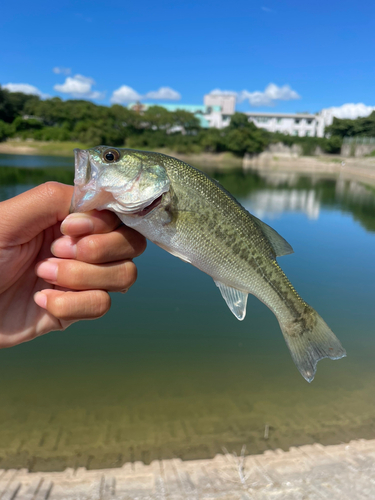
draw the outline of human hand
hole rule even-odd
[[[136,280],[137,272],[134,263],[130,260],[143,252],[146,246],[145,238],[130,228],[123,226],[115,214],[108,211],[93,211],[88,214],[68,214],[74,187],[52,182],[48,182],[0,204],[0,348],[13,346],[54,330],[62,330],[78,320],[99,318],[110,309],[110,299],[108,291],[126,291]]]

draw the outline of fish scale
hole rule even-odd
[[[75,186],[72,204],[72,211],[102,210],[106,209],[114,211],[122,221],[170,253],[195,266],[213,278],[229,308],[238,319],[244,320],[248,293],[255,295],[275,314],[293,359],[302,376],[310,383],[314,378],[317,362],[323,358],[338,359],[346,355],[339,341],[318,313],[300,297],[276,261],[276,257],[292,253],[292,248],[277,232],[244,209],[237,200],[218,183],[199,170],[175,158],[159,153],[99,146],[88,150],[75,150],[76,160]]]

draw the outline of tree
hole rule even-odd
[[[205,129],[200,132],[199,142],[202,146],[204,150],[212,153],[224,151],[226,150],[226,145],[225,132],[222,130],[214,128],[208,128],[210,129]]]
[[[236,112],[236,114],[235,112],[231,118],[231,119],[230,123],[228,127],[229,130],[235,129],[239,129],[255,127],[255,126],[251,121],[250,123],[248,117],[244,113]]]
[[[334,118],[332,125],[331,125],[325,129],[325,133],[333,136],[337,136],[341,137],[366,136],[375,137],[375,110],[369,116],[365,117],[358,118],[353,120],[347,119],[342,119]]]
[[[227,149],[237,155],[242,156],[246,153],[254,154],[262,152],[269,141],[268,140],[268,132],[256,127],[253,122],[249,122],[248,118],[245,114],[236,112],[232,117],[229,125],[225,130],[225,144]]]
[[[1,142],[7,139],[11,134],[10,125],[2,120],[0,120],[0,142]]]
[[[173,126],[173,114],[164,108],[160,106],[151,106],[143,113],[142,118],[142,127],[145,128],[155,130],[167,130]]]
[[[25,107],[28,102],[35,102],[39,101],[39,97],[34,95],[30,95],[24,94],[20,92],[10,92],[6,89],[0,88],[0,119],[7,123],[12,123],[15,118],[19,116],[23,116]]]
[[[178,126],[182,127],[185,132],[189,133],[196,133],[200,127],[200,123],[198,118],[192,113],[181,109],[176,109],[172,114],[172,119],[174,126]]]

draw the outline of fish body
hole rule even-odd
[[[292,253],[292,248],[277,232],[245,210],[221,185],[197,169],[175,158],[157,153],[99,146],[90,150],[75,150],[76,158],[75,189],[72,204],[72,211],[80,211],[108,209],[114,211],[122,221],[168,252],[193,265],[212,277],[233,314],[240,320],[245,318],[247,297],[249,293],[254,295],[270,308],[277,318],[295,364],[305,379],[310,382],[314,378],[317,362],[323,358],[338,359],[346,355],[339,341],[318,313],[300,297],[276,261],[276,257]]]

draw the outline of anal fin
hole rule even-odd
[[[235,315],[238,320],[244,320],[246,313],[246,309],[248,294],[226,285],[216,280],[215,283],[218,287],[224,299],[232,313]]]

